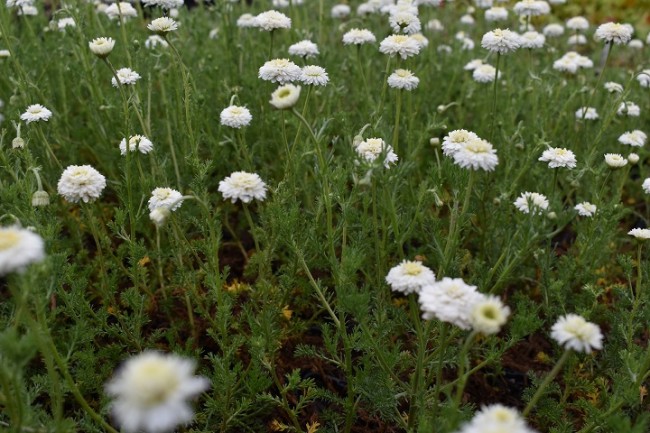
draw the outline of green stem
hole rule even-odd
[[[499,81],[499,71],[501,54],[497,53],[496,67],[495,78],[493,86],[493,99],[492,118],[490,130],[489,141],[493,143],[494,137],[494,132],[495,122],[497,110],[497,85]]]
[[[255,226],[252,219],[247,203],[243,203],[243,208],[245,216],[246,219],[249,226],[250,232],[253,239],[254,241],[256,254],[257,253],[261,252],[260,247],[257,238],[255,235],[254,230]]]
[[[400,119],[402,100],[402,89],[399,89],[397,93],[396,109],[395,122],[393,134],[393,141],[392,145],[394,149],[395,153],[399,154],[399,135]]]
[[[533,408],[541,397],[545,389],[554,379],[560,371],[564,364],[567,360],[570,354],[570,350],[565,350],[561,357],[555,365],[551,371],[540,385],[536,392],[531,399],[522,413],[524,419],[528,415]]]
[[[458,411],[460,408],[463,393],[468,377],[465,373],[465,369],[469,362],[468,357],[468,353],[472,343],[477,333],[476,331],[472,331],[467,338],[459,354],[458,381],[456,392],[453,402],[454,402],[454,408]]]

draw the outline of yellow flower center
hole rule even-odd
[[[20,235],[18,231],[12,230],[4,230],[0,232],[0,251],[8,250],[12,248],[20,242]]]
[[[403,270],[406,275],[415,276],[420,275],[422,272],[422,266],[418,263],[412,262],[408,262],[403,265]]]
[[[153,359],[139,365],[137,369],[133,371],[133,388],[137,393],[139,402],[146,406],[152,407],[161,404],[173,394],[179,385],[179,380],[171,365]]]
[[[486,153],[489,151],[490,147],[488,143],[483,140],[473,140],[468,143],[466,147],[470,152],[475,153]]]

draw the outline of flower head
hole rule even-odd
[[[40,236],[32,231],[15,226],[0,227],[0,277],[12,272],[22,272],[28,265],[42,261],[45,257],[44,242]]]
[[[176,21],[168,17],[161,17],[154,20],[150,24],[146,25],[149,30],[158,34],[163,34],[177,30],[179,25]]]
[[[618,141],[622,144],[628,145],[636,147],[641,147],[645,145],[647,139],[647,135],[642,131],[638,130],[635,130],[630,132],[626,132],[619,137]]]
[[[373,162],[385,151],[385,158],[383,162],[385,168],[389,168],[389,164],[397,161],[398,157],[394,152],[392,146],[385,143],[383,139],[379,138],[370,138],[360,142],[356,147],[356,152],[367,162]]]
[[[267,187],[258,174],[239,171],[233,173],[220,182],[218,189],[222,194],[225,199],[230,199],[234,204],[238,199],[247,204],[254,199],[262,202],[266,197]]]
[[[278,87],[272,94],[270,102],[275,108],[280,109],[287,109],[293,107],[297,102],[299,98],[300,94],[301,87],[290,84]]]
[[[364,29],[353,28],[344,34],[342,40],[345,45],[359,45],[371,43],[376,43],[376,38],[370,30]]]
[[[528,31],[522,34],[520,38],[521,48],[535,49],[543,47],[545,42],[545,36],[535,31]]]
[[[28,106],[26,112],[21,115],[20,118],[22,120],[29,124],[29,123],[39,121],[48,121],[52,115],[51,111],[42,105],[38,104],[35,104]]]
[[[498,164],[498,158],[492,144],[485,140],[480,138],[476,138],[467,141],[461,144],[457,151],[453,153],[454,163],[463,168],[475,170],[481,169],[487,171],[493,171]]]
[[[233,105],[228,107],[221,111],[220,116],[220,121],[222,125],[238,129],[244,126],[248,126],[252,120],[252,116],[250,112],[246,107],[236,106]]]
[[[92,53],[101,58],[105,58],[111,53],[113,49],[116,41],[109,37],[101,37],[92,40],[89,44],[89,47]]]
[[[642,87],[646,88],[650,87],[650,69],[646,69],[644,70],[638,74],[636,78],[639,83]]]
[[[489,51],[501,54],[506,54],[519,48],[521,44],[520,40],[520,36],[516,33],[509,30],[496,29],[488,32],[482,38],[481,46]]]
[[[487,335],[498,333],[503,325],[505,324],[510,313],[510,308],[504,305],[500,298],[492,295],[483,296],[474,303],[471,309],[470,320],[472,328],[475,331]]]
[[[394,33],[398,33],[401,32],[409,35],[417,33],[421,31],[421,23],[417,15],[410,12],[398,12],[390,15],[389,19],[389,23]]]
[[[619,106],[617,110],[617,114],[621,116],[626,115],[630,117],[639,117],[640,113],[640,107],[633,102],[627,101],[623,101]]]
[[[610,22],[600,25],[595,32],[595,39],[615,44],[627,44],[631,38],[633,31],[632,25],[627,24],[623,24]]]
[[[422,287],[419,293],[419,301],[422,312],[423,310],[422,319],[429,320],[436,318],[442,321],[451,323],[462,329],[467,330],[471,328],[471,309],[476,302],[480,300],[482,295],[478,293],[475,286],[469,285],[459,278],[452,279],[445,276],[442,280]]]
[[[140,135],[133,135],[129,139],[128,151],[139,151],[144,154],[150,153],[153,149],[153,144],[147,137]],[[123,139],[120,143],[119,147],[122,155],[126,155],[127,151],[126,139]]]
[[[136,83],[141,77],[138,73],[134,71],[129,68],[122,68],[117,70],[116,74],[119,81],[121,85],[131,85]],[[119,86],[117,81],[114,76],[112,79],[112,84],[115,88]]]
[[[167,48],[169,45],[167,41],[160,36],[156,34],[152,35],[150,35],[145,41],[145,47],[148,49],[154,49],[158,47],[159,46],[163,48]]]
[[[111,19],[118,19],[121,15],[122,19],[126,19],[138,16],[137,10],[128,2],[115,2],[110,5],[104,9],[104,13]]]
[[[557,322],[553,325],[551,335],[558,343],[567,349],[571,349],[580,352],[591,353],[592,349],[601,349],[603,337],[599,327],[595,324],[588,322],[581,316],[574,314],[568,314],[559,318]]]
[[[291,45],[288,50],[288,54],[307,58],[316,57],[319,53],[318,46],[313,42],[309,40],[304,40],[297,43]]]
[[[420,51],[420,45],[417,40],[407,35],[391,35],[384,39],[380,44],[379,51],[384,54],[387,54],[391,56],[398,54],[403,59],[417,55]]]
[[[484,407],[476,413],[473,419],[462,427],[458,433],[495,433],[499,432],[508,433],[535,433],[535,431],[528,427],[524,419],[515,409],[509,408],[500,404],[496,404]]]
[[[514,12],[518,15],[527,16],[534,16],[545,15],[550,13],[550,5],[546,1],[538,0],[523,0],[516,3],[513,8]]]
[[[533,214],[541,214],[543,210],[548,210],[549,202],[545,195],[534,192],[524,192],[518,197],[514,203],[515,207],[522,212],[526,214],[532,213]]]
[[[183,195],[179,191],[166,187],[158,187],[153,190],[150,198],[148,201],[148,206],[150,211],[154,211],[155,209],[164,207],[169,209],[170,211],[174,211],[182,205]]]
[[[261,30],[268,31],[272,31],[278,29],[287,29],[291,28],[291,19],[284,14],[280,12],[274,10],[270,10],[259,14],[255,18],[256,26]]]
[[[244,13],[238,18],[236,23],[238,28],[247,28],[256,27],[257,25],[256,17],[253,15],[249,13]]]
[[[558,37],[564,34],[564,27],[560,24],[553,23],[545,26],[542,30],[542,34],[547,37]]]
[[[301,73],[299,79],[302,83],[306,85],[319,86],[324,86],[328,84],[329,78],[327,73],[324,68],[314,65],[309,65],[302,68]]]
[[[282,84],[290,83],[290,82],[298,80],[301,74],[301,68],[294,63],[287,59],[275,59],[266,62],[259,70],[258,77],[264,80]]]
[[[481,64],[474,68],[473,71],[472,76],[475,81],[481,83],[489,83],[494,81],[497,77],[497,73],[496,68],[488,64]],[[499,78],[501,74],[499,71]]]
[[[460,150],[463,145],[475,139],[479,139],[478,135],[473,132],[462,129],[450,131],[448,135],[443,138],[442,148],[444,156],[451,156]]]
[[[66,168],[62,174],[57,186],[58,193],[62,196],[69,202],[75,203],[82,201],[85,203],[91,202],[100,197],[106,185],[106,178],[90,165],[84,165],[80,166],[72,165]]]
[[[331,17],[336,19],[340,19],[345,18],[349,16],[351,12],[351,9],[349,5],[345,4],[338,4],[333,6],[330,12]]]
[[[612,168],[619,168],[625,166],[628,162],[629,161],[620,154],[615,154],[609,153],[604,155],[605,161],[608,166]]]
[[[503,7],[492,7],[485,11],[485,20],[490,22],[501,21],[507,20],[508,16],[508,10]]]
[[[583,203],[578,203],[574,208],[578,213],[581,216],[587,217],[591,217],[596,214],[597,209],[596,205],[592,204],[588,202],[581,202]]]
[[[571,151],[564,148],[549,148],[543,152],[542,156],[537,160],[549,163],[549,168],[557,168],[562,167],[571,168],[575,168],[576,164],[576,159],[575,154]]]
[[[142,0],[142,3],[146,6],[158,6],[164,9],[169,10],[179,8],[183,6],[185,0]]]
[[[419,261],[411,261],[405,260],[391,269],[385,279],[393,291],[403,292],[406,295],[419,292],[422,287],[431,284],[435,283],[435,274],[429,268],[425,266]]]
[[[194,414],[186,401],[209,388],[209,381],[203,377],[194,376],[195,365],[193,361],[174,355],[166,355],[155,352],[144,352],[126,361],[106,386],[106,393],[114,399],[111,404],[111,410],[123,431],[130,433],[142,430],[148,433],[160,433],[174,430],[178,425],[190,423]]]
[[[419,85],[419,80],[410,70],[402,69],[396,69],[388,78],[387,82],[390,87],[409,91],[414,89]]]
[[[571,18],[567,20],[566,25],[568,29],[576,31],[581,30],[587,30],[589,27],[589,23],[587,19],[581,16],[577,16]]]
[[[641,240],[645,240],[650,239],[650,229],[636,228],[634,228],[628,232],[628,235],[630,235],[636,238]]]
[[[580,120],[584,118],[586,120],[596,120],[600,117],[599,116],[595,108],[591,107],[582,107],[576,111],[575,115],[577,120]]]

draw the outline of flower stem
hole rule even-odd
[[[395,153],[399,154],[399,135],[400,119],[402,99],[402,89],[399,89],[397,93],[396,109],[395,122],[393,134],[393,143],[392,143]]]
[[[499,81],[499,71],[501,54],[497,53],[496,67],[495,78],[493,86],[493,99],[492,118],[489,139],[490,142],[493,142],[494,138],[494,131],[497,106],[497,85]]]
[[[540,385],[536,392],[531,399],[522,413],[523,417],[526,417],[541,397],[545,389],[550,383],[557,375],[560,371],[563,365],[567,360],[571,350],[565,350],[561,357],[555,365],[551,371]]]

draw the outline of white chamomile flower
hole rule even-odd
[[[153,143],[146,137],[142,135],[135,135],[130,137],[129,141],[128,150],[133,152],[138,150],[140,153],[147,154],[153,150]],[[126,139],[122,139],[119,145],[120,150],[122,155],[126,155],[127,151]]]
[[[608,92],[613,93],[622,93],[624,89],[624,88],[621,84],[614,82],[605,82],[604,87]]]
[[[353,28],[344,34],[342,40],[345,45],[361,45],[376,42],[376,37],[370,30],[364,29]]]
[[[542,48],[545,43],[545,36],[535,31],[528,31],[522,34],[520,38],[521,48],[534,49]]]
[[[193,412],[187,401],[209,388],[209,380],[203,377],[194,376],[195,365],[193,361],[174,355],[167,355],[155,352],[144,352],[127,360],[106,385],[106,392],[113,400],[110,405],[112,413],[123,431],[127,433],[142,431],[146,433],[158,433],[175,430],[177,426],[190,423],[193,418]]]
[[[410,35],[417,33],[421,31],[421,24],[418,16],[412,13],[406,12],[398,12],[390,15],[389,19],[389,23],[394,33],[402,33]]]
[[[559,318],[552,328],[551,335],[556,341],[566,349],[571,349],[578,352],[583,352],[590,353],[594,349],[602,349],[602,342],[603,336],[598,325],[587,321],[581,316],[574,314],[568,314]]]
[[[384,39],[380,44],[379,51],[384,54],[392,56],[396,54],[400,56],[403,60],[409,57],[417,55],[420,51],[420,45],[416,40],[408,35],[391,35]]]
[[[476,291],[478,287],[466,284],[461,278],[452,279],[445,276],[442,280],[422,287],[419,293],[419,301],[422,312],[423,310],[422,319],[429,320],[435,318],[441,321],[451,323],[460,328],[466,330],[471,329],[471,309],[473,305],[481,299],[482,295]]]
[[[457,433],[495,433],[499,432],[504,433],[537,433],[527,425],[524,418],[514,409],[498,404],[486,406],[476,413],[473,419],[469,422],[463,425]]]
[[[628,236],[629,235],[641,240],[646,240],[650,239],[650,229],[638,228],[634,228],[628,232]]]
[[[356,147],[356,152],[366,161],[372,163],[385,151],[385,157],[383,163],[385,168],[389,168],[390,163],[394,163],[398,160],[398,156],[394,152],[392,146],[385,143],[383,139],[379,138],[370,138],[360,142]]]
[[[523,0],[518,2],[514,5],[513,10],[517,15],[526,16],[534,16],[545,15],[550,13],[550,5],[546,1],[540,0]]]
[[[263,80],[281,84],[286,84],[298,80],[301,74],[301,68],[294,63],[287,59],[275,59],[266,62],[259,70],[258,77]]]
[[[477,66],[473,69],[472,77],[475,81],[479,83],[489,83],[494,81],[497,77],[497,73],[496,68],[488,64],[481,64]],[[499,78],[501,77],[501,73],[499,71]]]
[[[349,16],[351,12],[351,7],[346,4],[339,4],[334,6],[333,6],[330,13],[332,18],[338,19],[342,19],[347,17]]]
[[[134,71],[129,68],[121,68],[116,71],[117,77],[121,85],[132,85],[136,83],[141,77],[138,73]],[[114,76],[112,79],[112,85],[115,87],[119,87],[118,82]]]
[[[266,31],[273,31],[277,29],[287,29],[291,28],[291,19],[282,13],[274,10],[270,10],[259,14],[255,18],[255,22],[256,26],[261,30]]]
[[[301,87],[290,84],[278,87],[272,94],[270,102],[275,108],[280,109],[287,109],[292,107],[296,104],[298,100],[300,95]]]
[[[462,146],[472,140],[479,139],[478,135],[473,132],[462,129],[450,131],[448,135],[443,138],[442,146],[443,154],[446,156],[453,156],[453,154],[459,151]]]
[[[92,53],[101,58],[107,57],[112,51],[115,45],[115,40],[109,37],[100,37],[93,40],[89,42],[89,47]]]
[[[220,116],[220,121],[222,125],[238,129],[244,126],[248,126],[252,120],[252,116],[249,110],[245,107],[237,106],[233,105],[228,107],[221,111]]]
[[[497,29],[487,32],[482,39],[481,46],[489,51],[500,54],[507,54],[519,48],[521,44],[519,35],[518,34],[507,29]]]
[[[28,124],[32,122],[44,121],[48,121],[52,115],[52,112],[41,104],[34,104],[29,106],[23,114],[21,114],[20,119],[24,121]]]
[[[311,58],[319,55],[319,50],[317,44],[309,40],[304,40],[291,45],[288,49],[288,54],[306,58]]]
[[[133,18],[138,16],[137,10],[128,2],[114,2],[104,9],[104,13],[112,20],[121,18],[123,19]]]
[[[628,145],[636,147],[641,147],[645,145],[647,139],[647,135],[643,131],[639,130],[635,130],[623,133],[617,140],[622,144]]]
[[[435,282],[435,276],[434,272],[419,261],[412,261],[404,260],[398,265],[392,268],[387,275],[385,279],[393,291],[403,292],[406,295],[419,292],[422,287]]]
[[[582,120],[583,118],[586,120],[596,120],[600,117],[599,116],[595,108],[591,107],[582,107],[576,111],[575,115],[577,120]]]
[[[392,88],[401,89],[409,91],[415,89],[419,85],[419,80],[410,70],[402,69],[397,69],[389,76],[387,81],[388,85]]]
[[[636,78],[639,83],[642,87],[646,88],[650,87],[650,69],[646,69],[644,70],[638,74]]]
[[[534,192],[524,192],[515,200],[514,204],[517,209],[522,212],[526,214],[540,214],[544,211],[548,209],[549,203],[548,199],[545,195]]]
[[[627,24],[623,24],[610,22],[600,25],[595,32],[595,37],[597,40],[601,40],[608,43],[619,44],[626,44],[630,41],[633,31],[632,25]]]
[[[500,298],[492,295],[483,295],[480,300],[474,303],[471,308],[470,319],[471,325],[473,330],[482,334],[489,335],[498,333],[503,325],[505,324],[510,313],[510,308],[504,305]]]
[[[489,22],[503,21],[507,20],[508,16],[508,10],[503,7],[492,7],[485,11],[485,20]]]
[[[478,170],[493,171],[498,164],[498,158],[492,144],[485,140],[480,138],[475,138],[462,143],[459,147],[452,155],[455,164],[463,168],[474,170]]]
[[[43,239],[37,234],[29,230],[21,228],[17,226],[11,226],[7,227],[0,227],[0,276],[6,275],[12,272],[23,272],[27,266],[34,263],[40,262],[45,258],[44,243]]]
[[[254,199],[262,202],[266,197],[267,187],[258,174],[239,171],[231,174],[219,183],[218,191],[222,193],[224,199],[230,199],[233,204],[239,199],[244,203],[249,203]]]
[[[252,28],[257,26],[256,17],[253,15],[249,13],[244,13],[238,18],[236,23],[237,27],[242,28]]]
[[[604,158],[607,165],[612,168],[619,168],[624,166],[627,165],[628,161],[626,158],[624,158],[621,154],[617,154],[609,153],[604,155]]]
[[[583,203],[578,203],[574,208],[578,213],[581,216],[587,217],[591,217],[595,215],[597,209],[596,205],[592,204],[588,202],[581,202]]]
[[[557,168],[562,167],[571,168],[575,168],[576,164],[576,158],[574,153],[570,150],[563,148],[549,148],[543,152],[542,156],[537,160],[549,163],[549,168]]]
[[[176,21],[168,17],[161,17],[154,20],[146,27],[151,31],[158,34],[163,34],[178,30],[179,25]]]
[[[160,36],[156,34],[152,35],[150,35],[145,41],[145,47],[148,49],[155,49],[159,46],[163,48],[167,48],[169,45],[167,41]]]
[[[76,23],[73,18],[69,17],[64,17],[66,18],[59,19],[56,24],[57,27],[59,31],[64,32],[65,32],[68,27],[72,28],[76,27]]]
[[[542,30],[542,34],[547,37],[553,38],[554,37],[558,37],[564,34],[564,28],[561,24],[553,23],[545,26]]]
[[[325,69],[319,66],[313,65],[309,65],[302,68],[300,77],[299,78],[300,82],[306,85],[319,86],[323,86],[327,85],[329,81],[329,77]]]
[[[100,197],[106,185],[106,178],[90,165],[84,165],[80,166],[72,165],[66,168],[62,174],[58,182],[57,187],[58,194],[64,197],[65,200],[72,203],[77,203],[82,200],[85,203],[92,202]]]
[[[148,201],[149,210],[152,211],[157,208],[166,207],[171,211],[175,211],[182,205],[183,195],[177,190],[167,187],[158,187],[153,190],[150,198]]]
[[[587,19],[581,16],[577,16],[569,19],[568,19],[566,23],[566,27],[571,30],[576,31],[587,30],[589,27],[589,23]]]
[[[623,101],[619,106],[617,110],[617,114],[621,116],[626,115],[630,117],[640,117],[640,107],[636,103],[629,101]]]

